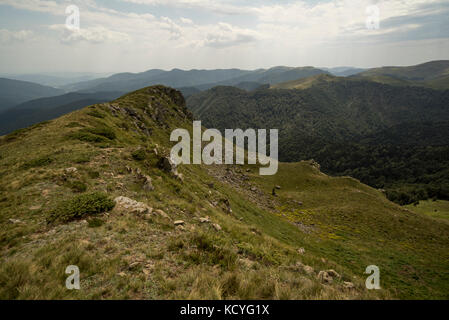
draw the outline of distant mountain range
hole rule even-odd
[[[401,87],[414,86],[442,89],[449,89],[449,61],[432,61],[421,65],[406,67],[384,67],[365,70],[351,67],[322,68],[306,67],[286,67],[280,66],[267,69],[248,70],[232,69],[202,70],[186,70],[174,69],[170,71],[154,69],[139,73],[119,73],[107,77],[73,83],[77,79],[89,79],[95,75],[90,73],[48,74],[35,74],[15,76],[19,78],[34,80],[43,83],[52,83],[60,85],[60,89],[25,81],[0,78],[0,121],[1,125],[0,134],[7,133],[16,129],[42,121],[51,119],[64,113],[72,111],[85,106],[90,103],[96,103],[110,97],[117,98],[117,94],[133,91],[149,85],[161,84],[177,88],[187,97],[199,94],[203,91],[219,86],[230,86],[247,91],[261,90],[269,88],[276,89],[304,89],[319,85],[330,85],[344,81],[349,84],[362,80]],[[52,99],[33,101],[44,97],[56,97]],[[76,92],[76,94],[64,94],[67,92]],[[21,105],[29,100],[30,104]]]
[[[12,131],[32,125],[39,122],[49,120],[90,105],[110,101],[119,97],[124,93],[116,92],[98,92],[96,93],[70,93],[53,97],[42,98],[29,101],[18,105],[1,113],[0,114],[0,135],[6,134]]]
[[[60,95],[64,93],[64,91],[59,89],[30,82],[25,81],[13,80],[4,78],[0,78],[0,112],[1,112],[16,105],[27,101],[44,97],[48,97],[53,96]]]
[[[170,71],[166,71],[155,69],[140,73],[122,73],[113,75],[109,77],[88,81],[73,84],[62,87],[68,91],[94,92],[103,91],[132,91],[148,85],[161,84],[177,88],[186,88],[193,87],[200,90],[206,90],[219,85],[241,86],[246,87],[250,84],[250,88],[254,88],[264,84],[274,84],[291,80],[303,78],[323,73],[329,73],[326,71],[311,67],[302,67],[298,68],[286,67],[275,67],[268,69],[260,69],[252,71],[236,69],[208,70],[191,70],[187,71],[178,69],[174,69]]]

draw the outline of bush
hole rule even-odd
[[[94,109],[86,113],[89,115],[97,118],[103,118],[106,116],[98,111],[99,110]]]
[[[112,140],[116,138],[116,136],[115,132],[111,129],[107,127],[96,127],[94,128],[88,129],[89,132],[96,135],[105,137],[106,138],[110,140]]]
[[[70,183],[69,182],[69,187],[71,188],[73,192],[76,192],[81,193],[86,191],[87,189],[87,185],[80,181],[74,181]]]
[[[26,169],[37,167],[40,167],[45,166],[49,164],[53,161],[51,158],[47,157],[41,157],[43,158],[38,158],[30,161],[26,163],[22,166],[25,170]]]
[[[146,155],[145,151],[142,149],[139,149],[135,150],[132,154],[133,159],[134,159],[138,161],[144,160]]]
[[[58,221],[62,222],[66,222],[82,218],[88,215],[98,214],[104,212],[108,211],[114,208],[115,204],[113,200],[109,199],[106,194],[98,192],[77,196],[67,201],[62,202],[53,210],[49,214],[47,221],[50,223]]]

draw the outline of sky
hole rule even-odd
[[[58,0],[0,0],[0,73],[94,72],[103,73],[126,72],[141,72],[153,68],[169,70],[173,68],[188,69],[216,69],[229,68],[252,69],[279,66],[306,66],[325,67],[352,66],[365,68],[392,65],[412,65],[433,60],[449,59],[449,0],[324,0],[276,1],[270,0]],[[79,9],[79,29],[72,13],[68,8]]]

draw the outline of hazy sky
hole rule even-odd
[[[412,65],[431,60],[449,59],[449,0],[390,0],[386,1],[364,0],[305,0],[301,1],[273,0],[84,0],[0,0],[0,72],[19,73],[70,71],[95,72],[118,72],[125,71],[138,72],[153,68],[170,69],[175,68],[190,69],[235,68],[252,69],[279,65],[294,66],[312,65],[317,67],[348,66],[370,67],[386,65]],[[74,4],[80,9],[80,30],[69,30],[66,26],[66,7]],[[380,24],[378,29],[367,29],[366,20],[376,12],[366,8],[374,5],[379,9]]]

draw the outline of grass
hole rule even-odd
[[[155,87],[128,94],[113,103],[123,109],[113,116],[105,104],[95,107],[105,117],[99,118],[88,114],[91,108],[77,111],[45,124],[21,132],[13,139],[0,138],[0,298],[7,299],[373,299],[406,298],[447,298],[448,286],[447,276],[448,226],[433,219],[410,212],[387,201],[382,194],[350,178],[329,178],[308,163],[281,164],[277,176],[259,177],[254,166],[246,176],[262,192],[255,197],[244,182],[235,183],[247,167],[230,166],[231,182],[223,176],[224,168],[194,165],[178,167],[185,179],[182,183],[157,167],[160,155],[168,155],[172,143],[168,142],[171,129],[183,127],[191,131],[191,124],[180,106],[174,107],[170,92],[163,88]],[[126,196],[165,212],[169,218],[157,215],[145,216],[112,209],[112,198]],[[313,267],[316,271],[334,269],[342,275],[342,279],[325,286],[296,266],[299,261]],[[381,267],[381,291],[368,291],[364,286],[364,269],[372,263]],[[78,265],[81,273],[81,290],[65,290],[66,265]],[[153,129],[151,137],[133,129],[132,118],[124,108],[132,110]],[[145,192],[134,174],[126,171],[127,165],[151,177],[155,191]],[[100,142],[80,139],[67,140],[67,136],[79,134],[81,127],[84,133],[100,138]],[[156,109],[165,115],[164,124],[148,116]],[[133,151],[155,149],[159,152],[146,152],[143,159],[133,157]],[[355,283],[355,290],[344,290],[342,280]],[[185,220],[184,228],[174,227],[173,220]],[[275,198],[271,194],[273,185],[282,185]],[[65,168],[76,167],[78,171],[67,176]],[[211,223],[200,223],[199,217],[210,217]],[[224,199],[229,201],[233,213],[227,212]],[[91,128],[106,128],[109,133],[97,135],[105,131]],[[300,247],[306,248],[305,254],[297,253]],[[221,232],[215,229],[212,224],[220,224]],[[51,155],[52,162],[41,161]],[[18,219],[19,223],[10,223],[8,219]],[[300,207],[293,201],[303,201]],[[71,188],[72,183],[81,187]]]
[[[422,214],[424,214],[434,218],[449,220],[449,201],[441,200],[428,200],[424,201],[420,201],[418,205],[409,205],[405,207],[412,211]]]

